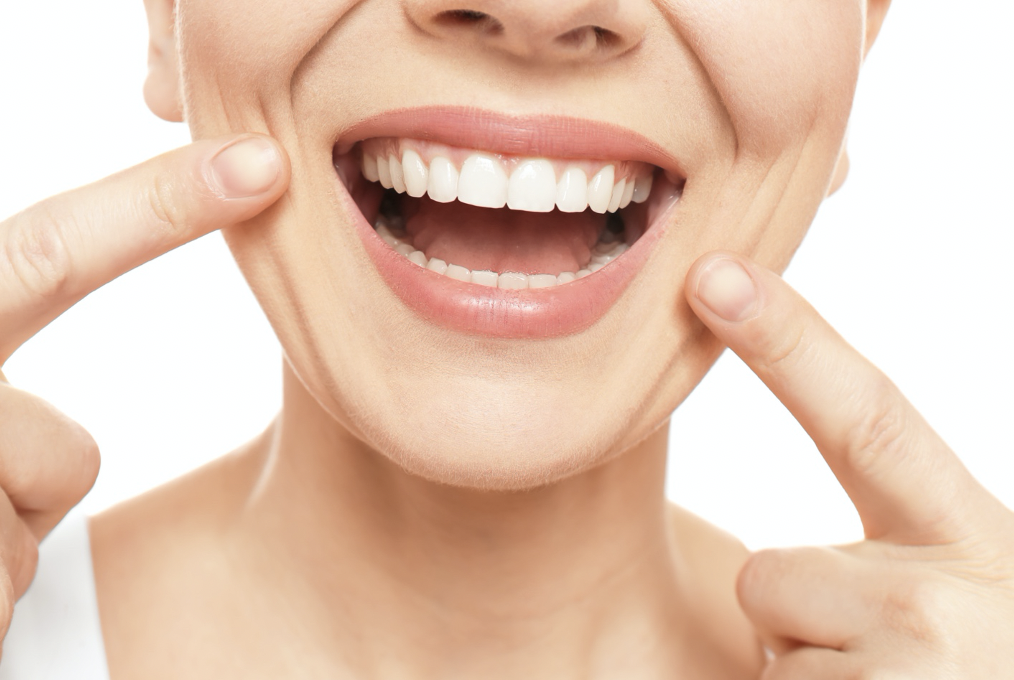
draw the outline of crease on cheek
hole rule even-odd
[[[769,156],[822,122],[840,128],[848,114],[861,61],[864,30],[862,3],[776,3],[770,0],[712,0],[705,4],[694,0],[668,0],[661,6],[674,27],[692,48],[730,116],[737,140],[737,155]]]

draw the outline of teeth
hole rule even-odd
[[[644,203],[652,190],[653,176],[640,170],[634,175],[617,179],[616,165],[610,164],[603,167],[589,180],[584,169],[574,165],[566,166],[557,177],[556,170],[563,162],[540,158],[519,160],[508,178],[506,169],[511,162],[487,153],[474,153],[467,157],[460,170],[448,157],[437,155],[427,164],[416,149],[406,149],[400,158],[392,154],[377,156],[364,152],[361,161],[361,172],[367,180],[380,183],[383,187],[418,198],[426,194],[434,201],[445,203],[457,200],[475,206],[537,212],[550,212],[555,208],[566,213],[579,213],[589,208],[598,213],[615,212],[628,206],[631,202]]]
[[[433,159],[430,164],[427,190],[430,198],[436,202],[447,203],[458,199],[459,172],[448,158],[438,156]]]
[[[470,282],[472,272],[468,269],[462,266],[451,264],[449,264],[445,273],[446,276],[453,279],[466,282]]]
[[[430,258],[426,268],[439,274],[444,274],[448,272],[449,267],[445,261],[438,258]]]
[[[364,154],[362,160],[362,173],[366,179],[372,182],[379,182],[379,177],[376,157],[370,154]]]
[[[403,154],[402,165],[402,169],[407,193],[413,197],[421,197],[427,192],[429,170],[426,165],[422,160],[418,153],[413,150],[408,150]]]
[[[504,207],[507,203],[508,179],[501,162],[494,157],[484,154],[473,154],[467,158],[462,167],[458,182],[458,200],[464,203],[475,206],[495,209]]]
[[[620,209],[626,208],[631,203],[636,185],[635,181],[631,178],[627,178],[625,187],[619,206]]]
[[[475,284],[491,287],[497,287],[499,276],[497,272],[486,270],[471,271],[471,282]]]
[[[393,187],[398,193],[405,193],[406,189],[403,171],[401,163],[398,159],[393,156],[388,158],[389,166],[389,170]]]
[[[595,213],[606,213],[612,196],[615,171],[614,166],[608,165],[598,172],[589,183],[588,188],[588,205]]]
[[[553,165],[547,160],[524,160],[511,174],[507,191],[507,206],[513,210],[523,210],[535,212],[551,212],[556,204],[557,185]]]
[[[550,274],[536,274],[528,276],[528,286],[533,289],[550,287],[558,285],[558,277]]]
[[[641,204],[646,201],[650,195],[653,182],[653,175],[649,174],[637,178],[632,198],[633,202]]]
[[[588,192],[588,183],[586,173],[579,168],[567,168],[561,177],[557,186],[556,205],[561,212],[572,213],[583,212],[588,206],[587,196]]]
[[[622,200],[626,185],[626,179],[622,179],[614,185],[609,202],[608,208],[607,208],[610,213],[616,212],[619,208]]]
[[[377,235],[394,250],[416,265],[456,280],[496,288],[511,290],[536,289],[552,287],[565,284],[589,275],[597,271],[627,251],[630,246],[621,242],[609,242],[601,241],[593,247],[590,262],[583,268],[576,272],[563,272],[558,275],[546,274],[533,274],[529,275],[517,272],[508,272],[500,273],[489,270],[481,270],[473,271],[460,265],[450,264],[438,258],[427,258],[424,252],[416,249],[411,245],[395,236],[388,225],[389,218],[379,216],[375,228]]]
[[[499,274],[498,283],[498,287],[502,289],[524,289],[529,287],[529,276],[521,273],[509,272]]]

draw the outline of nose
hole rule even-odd
[[[608,59],[625,53],[641,42],[647,27],[649,15],[648,0],[402,0],[406,15],[418,28],[435,37],[459,42],[468,42],[526,60],[542,62],[571,62]]]

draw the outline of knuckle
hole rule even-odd
[[[148,209],[154,220],[154,224],[159,236],[173,241],[188,231],[188,223],[186,212],[179,204],[175,197],[176,193],[173,180],[159,172],[150,183],[145,194]]]
[[[895,386],[883,377],[862,395],[855,395],[864,400],[863,416],[854,426],[844,451],[845,462],[853,469],[862,474],[870,474],[882,460],[894,460],[906,453],[908,424],[905,411],[899,407]]]
[[[58,217],[42,204],[13,217],[0,246],[0,262],[28,292],[36,296],[45,299],[57,297],[65,292],[71,277],[73,266],[65,235],[76,228],[72,217]]]
[[[924,644],[928,648],[942,650],[949,645],[948,623],[954,615],[951,592],[942,584],[929,578],[910,578],[897,585],[885,598],[882,609],[882,618],[890,629],[901,633],[908,638]]]
[[[737,579],[737,594],[742,605],[748,609],[753,609],[763,596],[771,590],[772,582],[776,575],[781,573],[786,561],[786,557],[781,550],[763,550],[751,554],[741,569]]]

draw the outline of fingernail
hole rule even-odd
[[[757,289],[754,281],[741,264],[732,259],[720,257],[705,266],[698,276],[696,295],[713,313],[725,320],[736,322],[744,320],[752,314],[757,300]]]
[[[211,160],[211,167],[213,179],[227,198],[243,198],[256,196],[263,193],[274,186],[280,172],[280,159],[278,151],[272,143],[262,138],[254,137],[241,140],[219,151]]]

